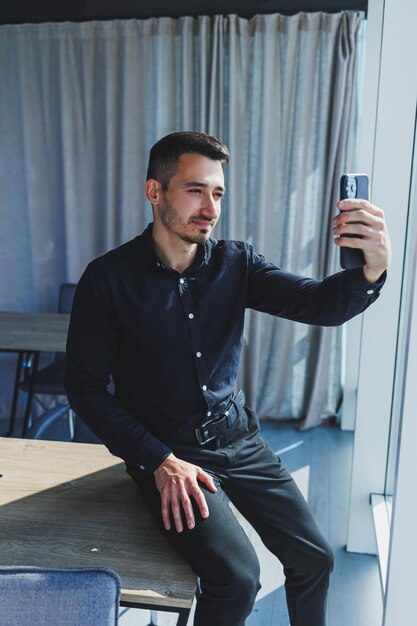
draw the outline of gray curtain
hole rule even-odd
[[[261,15],[248,20],[232,16],[0,26],[0,310],[55,310],[59,282],[76,282],[89,260],[135,236],[152,219],[142,189],[150,146],[161,136],[174,130],[193,129],[217,135],[229,145],[232,159],[226,173],[228,193],[216,236],[249,240],[260,253],[284,268],[320,279],[335,270],[337,261],[331,242],[330,220],[335,211],[339,174],[354,165],[358,104],[358,64],[363,36],[363,14],[355,12],[337,14]],[[340,387],[340,331],[308,327],[249,312],[240,378],[250,402],[263,417],[304,419],[306,426],[318,423],[323,416],[334,413]]]

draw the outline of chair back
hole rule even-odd
[[[78,416],[74,414],[74,420],[73,421],[62,418],[68,416],[71,410],[69,404],[58,404],[48,410],[36,419],[33,423],[26,431],[24,437],[28,439],[60,441],[71,441],[79,443],[89,443],[102,444],[102,442]]]
[[[118,614],[121,586],[119,575],[109,568],[93,568],[89,567],[75,568],[19,567],[4,567],[0,568],[0,626],[32,626],[36,625],[49,626],[114,626],[118,624]]]
[[[29,428],[25,431],[24,438],[29,439],[59,441],[71,441],[73,438],[73,432],[71,432],[69,416],[70,408],[68,404],[58,404],[53,407],[35,419]]]

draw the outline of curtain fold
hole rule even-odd
[[[135,236],[152,218],[143,191],[149,149],[160,136],[180,129],[200,130],[218,136],[230,146],[231,160],[226,172],[227,198],[215,236],[248,240],[266,257],[285,269],[320,279],[338,268],[329,224],[335,211],[340,173],[354,167],[357,133],[358,99],[358,61],[362,53],[363,13],[347,12],[338,14],[260,15],[249,20],[232,15],[95,22],[0,26],[0,259],[1,265],[0,310],[55,310],[59,282],[76,282],[89,260]],[[249,402],[264,417],[301,419],[309,427],[334,412],[340,390],[340,330],[304,326],[248,311],[239,383],[245,388]]]

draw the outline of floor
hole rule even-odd
[[[353,433],[342,432],[336,428],[322,427],[303,432],[296,431],[292,427],[268,423],[263,423],[263,432],[271,447],[277,452],[292,474],[311,506],[321,529],[330,542],[336,554],[336,565],[332,576],[328,610],[328,626],[382,626],[382,603],[378,570],[376,557],[347,553],[345,549],[348,499],[349,494]],[[242,518],[238,516],[256,549],[261,563],[261,578],[262,586],[252,614],[247,621],[247,626],[289,626],[284,593],[282,568],[277,560],[266,550],[253,530]],[[140,611],[133,609],[122,609],[120,613],[120,626],[147,626],[152,623],[149,611]],[[158,613],[153,622],[159,626],[174,626],[177,618],[174,614]],[[192,625],[192,616],[187,624]]]

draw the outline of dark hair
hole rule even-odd
[[[172,177],[176,174],[180,157],[184,154],[200,154],[209,158],[220,162],[222,166],[229,161],[229,151],[225,144],[216,138],[203,133],[191,131],[184,131],[170,134],[162,138],[154,144],[150,152],[147,174],[147,180],[151,178],[158,180],[161,184],[163,189],[166,190]]]

